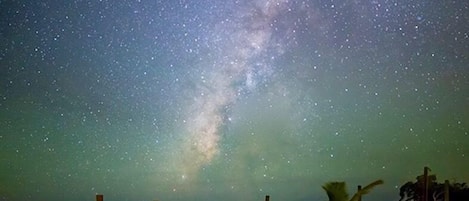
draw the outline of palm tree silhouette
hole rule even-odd
[[[349,199],[349,195],[347,192],[346,187],[346,183],[344,182],[329,182],[323,185],[322,187],[326,192],[328,196],[329,200],[329,201],[359,201],[360,197],[370,192],[370,190],[376,186],[385,183],[381,180],[376,180],[363,188],[357,191],[350,200]]]

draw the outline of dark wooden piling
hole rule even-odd
[[[362,190],[362,186],[360,185],[358,185],[357,190],[357,192],[360,192]],[[361,201],[362,200],[361,195],[358,197],[358,201]]]
[[[97,194],[96,197],[96,201],[103,201],[103,195],[101,194]]]
[[[428,167],[424,167],[424,171],[423,180],[424,178],[423,182],[424,188],[422,199],[422,201],[427,201],[428,199],[428,173],[429,169]]]
[[[445,180],[444,193],[444,201],[449,201],[449,180]]]
[[[268,195],[265,196],[265,201],[269,201],[270,200],[270,196]]]

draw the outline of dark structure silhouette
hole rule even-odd
[[[362,186],[360,185],[358,185],[357,190],[357,192],[360,192],[362,190]],[[362,200],[362,196],[361,195],[358,197],[358,201],[361,201]]]
[[[97,194],[96,197],[96,201],[103,201],[103,195],[101,194]]]

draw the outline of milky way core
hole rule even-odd
[[[209,66],[210,71],[203,74],[196,88],[198,96],[193,99],[193,103],[189,109],[189,114],[186,130],[189,135],[184,137],[185,141],[182,147],[182,166],[184,175],[190,175],[196,173],[201,167],[210,163],[219,153],[220,128],[225,121],[226,111],[236,100],[237,96],[247,90],[254,90],[259,78],[267,76],[271,70],[267,56],[273,59],[276,55],[267,55],[270,49],[274,49],[276,54],[280,54],[282,46],[277,40],[274,44],[272,37],[272,25],[279,14],[285,11],[287,0],[275,0],[273,1],[255,1],[242,6],[240,10],[233,11],[237,19],[223,19],[214,29],[215,38],[212,46],[218,58]]]

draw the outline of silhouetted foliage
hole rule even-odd
[[[330,201],[349,201],[349,194],[347,193],[346,186],[345,182],[331,182],[324,184],[322,187],[326,192]],[[351,201],[358,201],[361,196],[366,194],[370,192],[371,189],[378,185],[383,184],[383,180],[376,180],[358,191],[354,195],[350,200]]]
[[[349,197],[348,192],[347,194],[346,186],[345,182],[329,182],[322,186],[322,187],[326,192],[330,201],[348,201]]]
[[[421,201],[421,198],[424,192],[423,178],[421,176],[417,177],[415,182],[410,181],[406,183],[400,187],[400,201]],[[428,182],[428,192],[427,201],[444,201],[445,192],[445,183],[437,183],[435,175],[429,175]],[[453,183],[448,185],[449,197],[449,201],[469,201],[469,187],[464,183]]]

